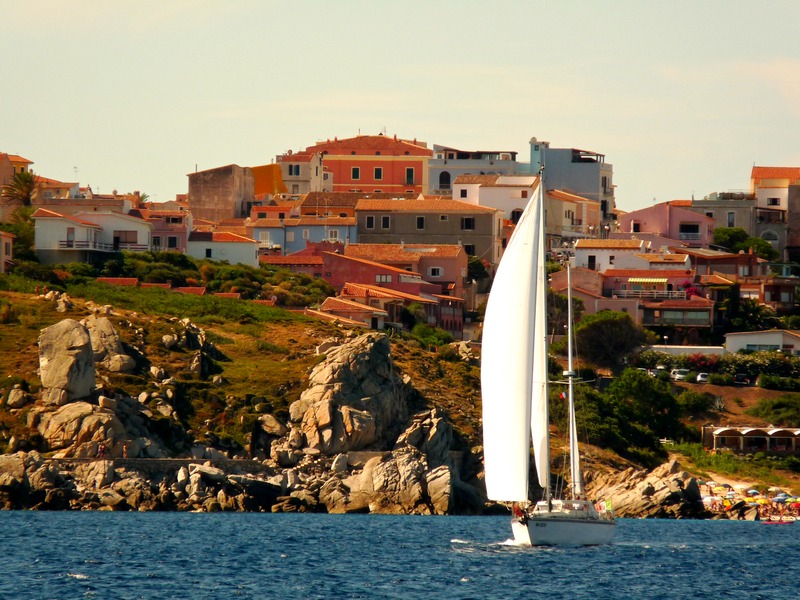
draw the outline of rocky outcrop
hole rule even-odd
[[[619,473],[600,476],[587,483],[587,490],[590,496],[598,500],[610,500],[617,516],[622,517],[651,518],[711,518],[702,502],[700,489],[696,479],[684,470],[677,461],[673,460],[658,467],[651,472],[629,468]]]
[[[89,333],[94,356],[95,364],[113,372],[131,373],[136,369],[136,360],[125,353],[120,338],[111,321],[105,316],[93,316],[82,321]]]
[[[42,398],[46,404],[62,405],[75,400],[88,397],[95,388],[95,371],[94,358],[89,333],[85,326],[72,319],[66,319],[41,331],[38,342],[39,350],[39,371],[43,389]]]
[[[290,420],[300,428],[305,437],[305,445],[327,455],[369,447],[395,435],[397,425],[404,422],[407,414],[404,383],[395,371],[391,360],[388,337],[378,333],[368,333],[329,349],[325,360],[316,366],[309,375],[309,385],[298,400],[290,406]]]

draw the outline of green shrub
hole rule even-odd
[[[733,375],[725,373],[726,374],[709,373],[709,384],[718,385],[724,385],[733,386]]]

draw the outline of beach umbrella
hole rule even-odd
[[[780,503],[785,503],[786,501],[786,499],[782,497],[776,497],[772,499],[773,502]]]
[[[759,498],[756,500],[758,504],[768,505],[770,502],[768,499],[764,498]]]
[[[723,486],[715,486],[712,490],[716,493],[726,493],[728,489]]]
[[[756,495],[760,495],[760,493],[758,490],[754,489],[751,489],[747,491],[747,495],[748,494],[752,496]]]
[[[732,487],[737,490],[746,490],[752,486],[748,484],[737,484]]]
[[[711,486],[712,487],[717,486],[717,483],[714,481],[708,480],[710,481],[705,482],[705,485]]]
[[[728,489],[732,489],[732,486],[730,484],[726,483],[722,483],[721,486],[726,488]]]
[[[756,503],[757,501],[755,498],[751,497],[747,497],[743,500],[747,503],[750,504]]]
[[[772,486],[773,487],[769,487],[768,490],[770,492],[782,492],[783,490],[783,489],[778,487]]]

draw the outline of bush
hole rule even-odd
[[[678,404],[681,408],[683,414],[691,415],[700,414],[710,411],[714,405],[715,395],[708,393],[701,393],[689,390],[686,390],[677,397]]]
[[[733,375],[727,373],[723,374],[711,373],[709,376],[709,384],[718,385],[724,385],[733,386]]]

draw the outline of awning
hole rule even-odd
[[[662,283],[666,284],[668,280],[665,278],[643,278],[633,277],[628,279],[628,283]]]

